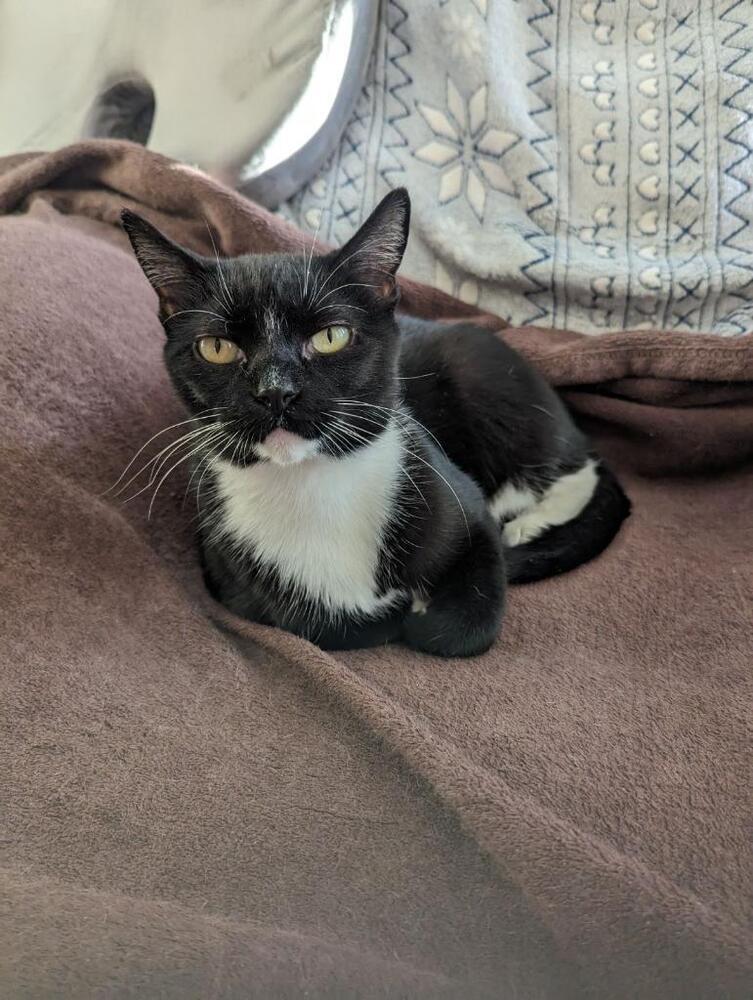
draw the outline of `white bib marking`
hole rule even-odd
[[[260,562],[277,570],[283,585],[325,605],[330,611],[373,615],[402,596],[397,590],[377,597],[376,579],[383,536],[393,510],[400,477],[400,466],[404,448],[399,426],[391,423],[375,441],[343,458],[318,455],[294,465],[259,463],[244,469],[215,459],[218,495],[223,503],[220,530],[240,547],[251,549]]]

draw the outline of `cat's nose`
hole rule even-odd
[[[281,416],[285,410],[297,397],[300,394],[291,387],[260,387],[256,394],[256,399],[270,409],[274,416]]]

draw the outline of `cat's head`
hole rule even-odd
[[[395,275],[401,261],[408,236],[410,201],[404,188],[389,193],[353,237],[340,249],[324,255],[264,254],[225,259],[199,256],[174,243],[138,215],[124,210],[122,221],[142,269],[159,296],[161,318],[167,337],[164,356],[174,386],[193,414],[205,416],[217,433],[204,435],[205,444],[218,455],[244,465],[262,459],[286,465],[322,454],[343,455],[373,440],[388,421],[397,396],[397,329],[393,313],[398,295]]]

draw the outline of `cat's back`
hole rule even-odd
[[[521,355],[491,331],[468,322],[444,323],[401,316],[399,322],[401,333],[399,364],[402,396],[412,412],[437,437],[450,459],[477,481],[487,495],[493,494],[504,482],[519,475],[522,469],[538,466],[543,470],[579,467],[586,458],[586,440],[574,424],[562,400],[538,371]]]
[[[433,381],[451,380],[460,392],[482,404],[490,386],[494,389],[497,403],[507,398],[516,403],[533,394],[549,394],[551,389],[535,368],[496,333],[467,321],[443,322],[400,316],[400,372],[406,399],[419,398],[430,389]]]

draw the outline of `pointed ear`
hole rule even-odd
[[[201,259],[186,249],[171,241],[155,227],[139,215],[124,209],[121,214],[121,222],[128,236],[137,259],[147,278],[157,293],[160,301],[160,318],[164,321],[178,311],[196,302],[205,288],[204,281],[206,271]]]
[[[410,199],[406,188],[399,188],[390,192],[379,204],[353,237],[338,251],[335,262],[336,266],[341,264],[356,273],[362,282],[373,286],[376,293],[389,300],[395,301],[397,297],[395,276],[403,257],[408,237],[410,217]]]

